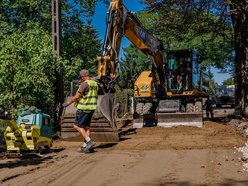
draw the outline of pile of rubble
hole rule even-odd
[[[244,119],[231,119],[227,124],[232,126],[238,129],[242,134],[246,136],[247,140],[248,138],[248,120]],[[243,156],[241,159],[241,160],[243,163],[244,170],[248,172],[248,139],[247,141],[243,147],[237,148],[237,151],[241,152]]]

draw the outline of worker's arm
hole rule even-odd
[[[82,82],[80,86],[79,87],[78,91],[76,93],[68,102],[63,104],[64,107],[66,107],[77,101],[84,95],[87,95],[85,94],[89,91],[89,87],[87,83],[86,82]]]
[[[78,101],[81,96],[81,93],[80,92],[76,92],[76,94],[67,102],[67,106],[68,106],[77,101]]]

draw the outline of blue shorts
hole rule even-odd
[[[89,127],[90,125],[92,116],[94,112],[94,109],[93,111],[89,111],[79,110],[79,108],[76,112],[75,125],[78,125],[76,126],[83,128],[81,127],[87,126]]]

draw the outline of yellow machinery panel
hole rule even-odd
[[[140,97],[154,97],[155,93],[153,89],[152,82],[152,80],[151,71],[143,71],[137,79],[134,86],[134,93],[135,97],[139,98]]]

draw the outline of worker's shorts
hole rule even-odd
[[[92,112],[91,110],[87,111],[78,109],[76,112],[75,125],[77,125],[77,126],[82,128],[83,127],[87,126],[89,127],[90,125],[92,116],[94,112],[94,109]]]

